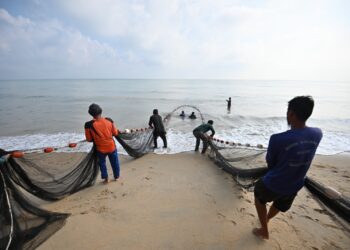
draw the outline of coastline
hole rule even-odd
[[[98,181],[95,185],[57,202],[45,204],[45,208],[52,211],[72,213],[64,227],[41,245],[38,249],[233,249],[322,249],[347,248],[350,244],[349,225],[339,223],[319,204],[305,188],[300,191],[291,209],[286,213],[277,215],[270,223],[270,240],[264,241],[254,236],[250,231],[259,224],[254,205],[254,194],[242,189],[237,185],[230,175],[221,170],[209,159],[193,152],[170,155],[149,154],[136,160],[126,156],[120,156],[121,164],[121,180],[104,185]],[[349,153],[331,156],[316,156],[308,175],[328,184],[340,191],[349,192],[349,179],[350,171],[345,168],[350,158]]]

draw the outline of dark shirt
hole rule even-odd
[[[263,178],[263,182],[268,188],[276,193],[287,195],[295,194],[297,192],[304,186],[304,180],[307,172],[310,166],[322,136],[322,131],[317,128],[306,127],[301,129],[294,129],[281,133],[272,135],[270,139],[266,157],[266,159],[269,170]]]
[[[196,119],[196,115],[194,114],[192,114],[188,117],[191,119]]]
[[[203,124],[194,129],[193,132],[200,132],[205,133],[209,131],[209,129],[212,133],[211,135],[212,137],[215,133],[215,131],[213,127],[208,122],[207,124]]]
[[[154,132],[160,133],[164,133],[165,131],[161,116],[159,115],[152,115],[150,118],[149,122],[149,126],[153,128],[154,130]]]

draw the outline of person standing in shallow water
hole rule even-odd
[[[163,142],[163,148],[167,148],[167,144],[166,133],[162,120],[162,118],[158,113],[158,109],[154,109],[153,111],[153,115],[151,116],[149,121],[149,125],[153,130],[154,144],[154,148],[157,148],[157,138],[160,136],[162,138]]]
[[[231,108],[231,98],[230,96],[228,100],[226,100],[227,102],[227,109],[230,110]]]
[[[311,96],[298,96],[288,102],[287,117],[287,122],[291,129],[282,133],[271,135],[266,156],[266,160],[268,168],[268,173],[256,183],[254,191],[255,201],[255,205],[262,228],[256,228],[252,230],[255,235],[264,239],[269,239],[268,222],[280,212],[285,212],[289,210],[298,192],[304,185],[304,180],[312,161],[318,146],[322,138],[322,131],[318,128],[306,127],[306,121],[311,115],[315,104]],[[274,202],[267,213],[266,202]]]
[[[95,104],[90,104],[88,112],[94,119],[85,123],[85,136],[87,141],[93,142],[96,148],[97,155],[100,168],[101,172],[101,177],[104,183],[108,183],[109,181],[108,174],[106,166],[106,157],[108,156],[113,172],[115,182],[120,176],[120,168],[117,150],[113,136],[118,136],[118,131],[114,124],[113,120],[109,118],[105,118],[101,116],[102,110],[99,105]]]
[[[193,130],[193,135],[195,136],[196,140],[195,152],[199,150],[200,140],[204,141],[203,142],[203,148],[201,153],[204,154],[205,154],[206,151],[208,146],[208,141],[210,138],[206,134],[210,129],[211,133],[210,137],[213,137],[215,133],[215,131],[213,127],[213,121],[211,120],[209,120],[207,124],[203,124],[199,126]]]

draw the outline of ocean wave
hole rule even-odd
[[[51,147],[58,148],[57,152],[88,152],[91,148],[91,143],[84,142],[79,144],[78,148],[69,148],[68,144],[72,142],[78,142],[85,139],[84,133],[71,133],[61,132],[63,133],[47,134],[37,134],[16,136],[4,137],[0,137],[0,148],[10,151],[13,150],[35,150],[39,148]],[[216,137],[225,141],[240,143],[243,145],[248,144],[255,146],[260,144],[267,148],[269,138],[271,134],[265,133],[252,133],[246,128],[242,128],[238,130],[222,130],[217,133]],[[191,131],[186,131],[186,132],[170,128],[167,133],[168,149],[159,149],[155,150],[155,153],[162,154],[173,154],[190,151],[194,150],[195,140]],[[331,155],[350,151],[350,140],[341,133],[333,134],[324,132],[324,136],[317,151],[317,154],[327,155]],[[122,154],[127,154],[117,142],[118,151]],[[162,145],[160,138],[158,145]]]

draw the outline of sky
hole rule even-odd
[[[225,79],[350,81],[350,1],[343,0],[169,0],[45,0],[0,0],[0,79],[90,79],[151,78],[174,79]]]

